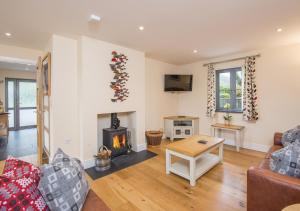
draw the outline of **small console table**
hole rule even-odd
[[[235,140],[236,150],[239,152],[240,147],[242,139],[242,132],[245,127],[244,126],[236,125],[229,125],[218,123],[212,125],[211,126],[213,130],[213,136],[216,136],[216,131],[223,130],[234,131],[235,133]]]

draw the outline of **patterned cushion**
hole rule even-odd
[[[285,147],[292,143],[296,141],[296,142],[300,142],[300,125],[283,133],[282,139],[282,143]]]
[[[72,158],[68,155],[66,154],[59,148],[55,154],[53,159],[51,163],[61,167],[66,166],[72,166],[78,168],[79,171],[84,171],[84,168],[80,160],[76,158]]]
[[[22,176],[17,178],[13,178],[5,176],[0,176],[0,211],[11,210],[28,210],[26,211],[35,210],[44,211],[49,210],[38,189],[37,190],[37,185],[36,181],[32,178],[27,176]]]
[[[11,156],[9,156],[6,161],[5,164],[3,171],[3,176],[5,176],[13,178],[19,178],[23,176],[27,175],[33,178],[37,184],[39,183],[40,175],[40,171],[38,167],[36,167],[30,163],[20,160],[17,159]]]
[[[285,175],[292,176],[300,178],[300,144],[297,142],[293,143],[288,145],[288,146],[281,149],[272,153],[271,156],[270,169],[275,172]]]
[[[73,158],[71,158],[67,155],[59,148],[57,152],[54,156],[53,162],[51,164],[43,165],[41,168],[41,179],[38,187],[44,198],[47,204],[51,210],[81,210],[88,192],[89,186],[87,181],[84,175],[83,167],[78,161]]]

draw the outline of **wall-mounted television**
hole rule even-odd
[[[192,91],[192,87],[193,75],[165,75],[164,86],[164,91],[176,92],[179,91]]]

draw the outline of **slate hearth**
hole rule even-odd
[[[146,160],[156,156],[158,155],[154,153],[147,150],[143,150],[145,151],[136,152],[132,151],[131,153],[127,155],[123,155],[116,157],[112,159],[111,168],[107,170],[103,171],[96,171],[94,167],[89,168],[85,170],[87,173],[93,180],[98,179],[105,176],[113,173],[123,169],[139,163]]]

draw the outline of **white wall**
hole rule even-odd
[[[246,129],[244,138],[246,147],[259,150],[267,150],[269,145],[271,145],[274,132],[279,131],[284,131],[300,123],[300,100],[299,96],[300,90],[300,85],[299,81],[300,75],[300,45],[286,46],[258,51],[262,55],[257,60],[257,81],[259,101],[259,109],[260,119],[255,123],[249,123],[242,120],[242,114],[233,114],[233,124],[238,124],[245,125]],[[213,120],[206,117],[207,79],[207,68],[202,65],[208,61],[185,65],[180,67],[184,73],[190,73],[194,75],[194,85],[192,93],[186,93],[181,95],[179,100],[178,111],[181,115],[200,115],[200,132],[210,134],[210,124],[213,122],[223,122],[223,113],[217,113],[217,118]],[[243,65],[242,61],[237,62],[225,63],[220,65],[216,65],[216,69],[228,68]],[[232,58],[251,54],[255,52],[247,52],[249,53],[234,55]],[[233,139],[233,134],[227,133],[225,135],[229,139]],[[214,59],[217,61],[225,59],[230,57]]]
[[[151,59],[146,58],[146,103],[146,130],[158,130],[163,129],[163,117],[168,116],[177,115],[178,111],[178,102],[180,94],[167,92],[164,91],[164,74],[176,74],[179,70],[178,66]]]
[[[85,37],[75,40],[54,35],[52,38],[50,48],[52,52],[52,84],[51,139],[53,143],[52,150],[61,147],[72,156],[80,157],[83,161],[91,160],[98,147],[97,135],[98,115],[107,113],[135,111],[132,118],[136,120],[134,127],[137,143],[133,146],[136,151],[145,147],[145,129],[162,129],[162,116],[173,115],[191,115],[200,117],[200,132],[209,134],[212,121],[206,117],[207,75],[207,68],[202,67],[204,62],[199,62],[187,65],[177,66],[150,59],[145,59],[144,53],[109,43]],[[298,80],[300,76],[300,45],[294,45],[258,51],[263,56],[257,60],[257,82],[258,86],[260,119],[257,123],[248,123],[242,120],[242,114],[234,114],[233,124],[246,125],[245,144],[248,148],[264,150],[272,143],[272,136],[275,131],[283,131],[299,123],[300,111],[300,103],[299,96],[300,86]],[[130,76],[128,86],[130,93],[129,99],[121,103],[111,103],[113,92],[109,86],[113,76],[109,66],[112,57],[111,52],[115,50],[128,56],[127,70]],[[193,91],[179,94],[167,93],[163,91],[163,76],[168,73],[193,74]],[[242,65],[241,61],[219,65],[216,68],[225,68]],[[218,114],[218,119],[214,119],[213,122],[223,122],[222,114]],[[254,53],[253,52],[231,56],[236,57]],[[224,134],[227,138],[232,139],[232,134]],[[225,58],[217,58],[221,60]]]
[[[145,129],[145,58],[144,53],[116,45],[85,37],[76,40],[54,35],[49,42],[48,48],[52,53],[52,83],[50,124],[51,152],[50,158],[59,146],[65,151],[72,156],[80,158],[83,162],[93,161],[93,155],[98,151],[98,115],[106,113],[135,111],[130,116],[130,121],[137,120],[130,125],[132,134],[136,141],[133,145],[133,149],[137,151],[141,150],[145,148],[145,137],[144,133]],[[127,83],[130,93],[129,98],[123,102],[112,103],[111,99],[114,93],[110,87],[113,75],[109,65],[111,63],[112,51],[123,53],[128,57],[127,68],[130,78]]]
[[[67,153],[74,156],[79,157],[79,117],[78,94],[78,71],[77,64],[78,60],[77,53],[77,40],[75,40],[55,35],[54,35],[50,42],[49,48],[52,53],[51,87],[50,108],[50,152],[51,156],[54,154],[58,147],[60,147]]]
[[[80,119],[81,125],[81,154],[84,160],[92,158],[97,151],[97,115],[105,113],[122,112],[135,111],[136,119],[136,138],[137,142],[133,146],[134,151],[145,147],[145,137],[144,133],[145,129],[145,58],[144,53],[120,46],[86,37],[82,37],[80,41],[81,57],[81,73],[80,77],[81,81],[80,96],[80,111],[81,115]],[[114,103],[110,101],[114,93],[110,86],[113,76],[113,74],[109,66],[112,58],[112,51],[125,54],[129,59],[126,66],[131,79],[126,83],[130,93],[129,97],[126,101]]]

